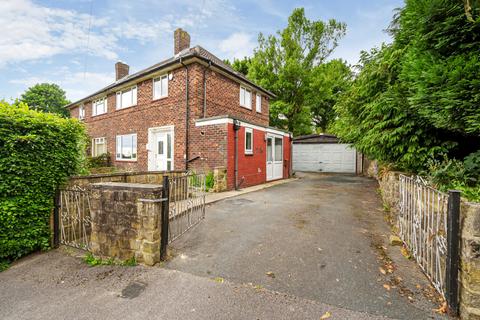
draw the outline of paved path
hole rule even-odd
[[[431,310],[438,307],[437,302],[432,303],[426,298],[432,293],[425,278],[414,263],[401,256],[399,247],[389,247],[387,242],[390,231],[385,221],[382,206],[376,191],[376,182],[369,179],[344,175],[304,174],[301,179],[262,190],[217,202],[208,208],[206,220],[173,244],[175,258],[166,264],[168,268],[208,278],[220,277],[236,283],[250,283],[269,289],[359,312],[402,319],[428,319],[436,316]],[[382,274],[381,269],[388,271],[389,259],[393,259],[393,273]]]
[[[0,319],[269,319],[318,319],[328,311],[331,315],[330,319],[429,319],[435,315],[430,310],[437,306],[429,302],[420,291],[426,288],[426,280],[415,265],[401,256],[398,247],[389,247],[384,244],[388,230],[383,220],[374,182],[366,179],[344,176],[308,175],[301,179],[217,202],[209,205],[206,220],[176,241],[173,250],[175,257],[165,265],[154,267],[88,266],[71,252],[67,253],[60,250],[30,256],[17,262],[7,271],[0,273]],[[391,256],[397,269],[391,274],[384,275],[378,271]],[[392,285],[390,291],[382,287],[386,282]],[[401,281],[395,282],[396,277],[403,277]]]

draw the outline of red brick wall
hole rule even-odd
[[[137,105],[129,108],[116,110],[116,101],[115,93],[109,94],[108,99],[107,113],[92,117],[92,102],[85,103],[85,121],[90,138],[106,137],[108,150],[112,157],[113,164],[118,167],[136,170],[148,170],[148,162],[146,145],[148,141],[148,128],[163,126],[174,125],[174,169],[179,170],[184,169],[185,137],[185,69],[178,69],[173,72],[173,78],[169,83],[169,90],[168,97],[156,100],[152,100],[153,95],[152,86],[154,82],[150,79],[137,83]],[[116,135],[126,134],[137,133],[137,161],[119,161],[115,160]],[[78,106],[71,111],[72,116],[78,116]]]
[[[201,157],[189,163],[189,168],[201,172],[206,172],[215,168],[222,167],[227,167],[227,124],[220,124],[218,125],[212,125],[197,127],[191,130],[190,137],[190,149],[191,159],[198,156]]]
[[[207,117],[210,117],[220,115],[230,115],[258,125],[265,126],[269,126],[269,99],[262,93],[262,108],[261,113],[256,112],[256,99],[255,97],[256,91],[252,88],[252,111],[240,105],[240,84],[228,78],[220,73],[209,70],[207,74]]]

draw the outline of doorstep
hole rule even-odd
[[[208,193],[206,196],[205,203],[210,204],[222,200],[244,194],[265,189],[271,187],[282,184],[290,182],[299,179],[297,178],[290,178],[286,179],[277,180],[273,181],[262,184],[244,188],[238,190],[228,191],[217,193]]]

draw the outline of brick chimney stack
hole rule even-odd
[[[122,78],[128,75],[129,75],[129,65],[126,64],[120,61],[115,64],[115,68],[116,80],[117,81]]]
[[[190,48],[190,36],[187,32],[180,28],[177,28],[174,32],[174,53],[175,55],[185,49]]]

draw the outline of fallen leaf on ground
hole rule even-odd
[[[320,320],[322,320],[327,319],[331,317],[331,313],[327,311],[327,312],[320,317]]]
[[[272,278],[275,278],[275,274],[272,272],[270,271],[266,273],[266,275]]]
[[[214,280],[219,283],[223,283],[224,281],[224,279],[220,277],[216,277]]]
[[[402,254],[405,258],[410,259],[411,259],[411,257],[410,253],[407,248],[403,247],[402,246],[401,251]]]
[[[386,270],[381,267],[380,266],[379,270],[383,275],[387,275],[385,274],[387,273]]]
[[[391,287],[390,285],[386,284],[384,284],[383,287],[388,291],[390,291]]]
[[[444,314],[448,312],[447,311],[448,307],[446,302],[443,302],[441,306],[437,309],[434,309],[433,311],[440,314]]]

